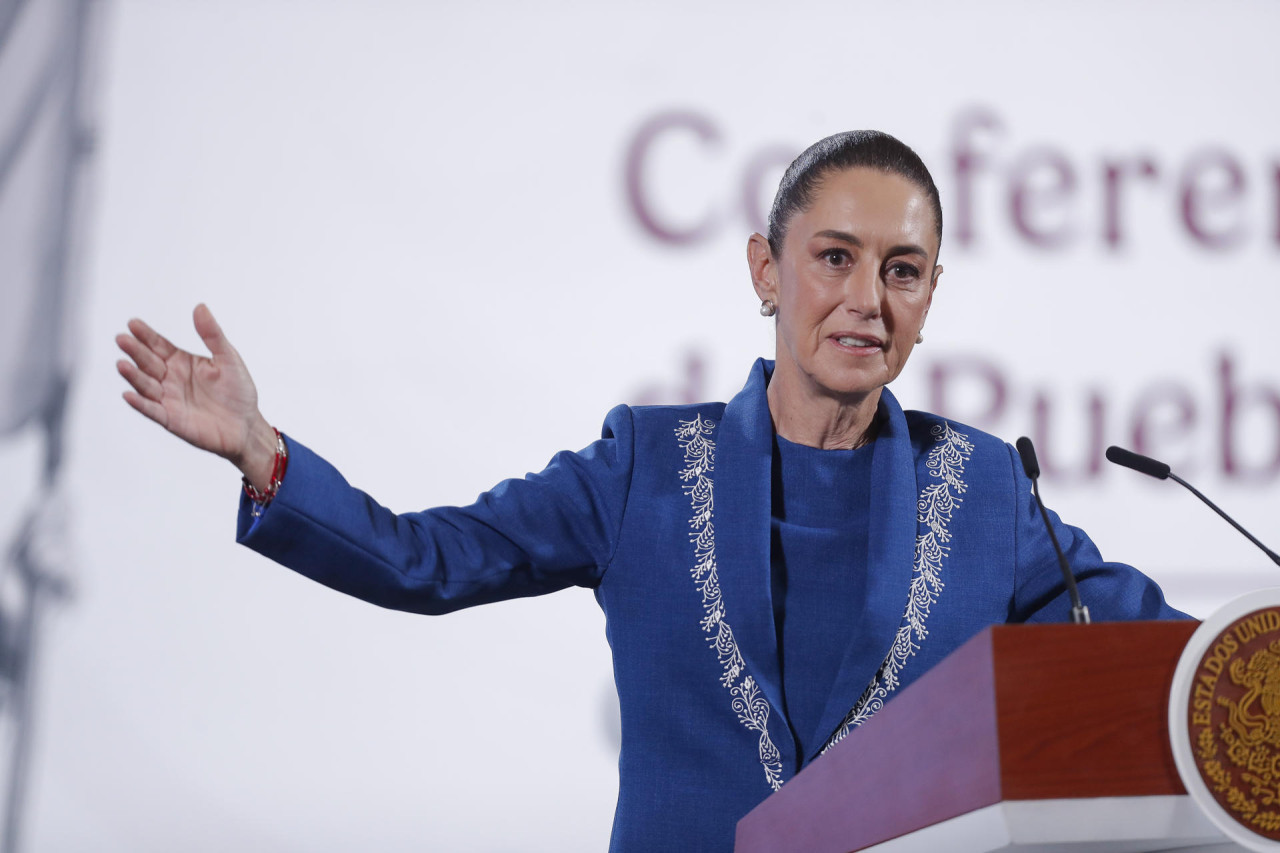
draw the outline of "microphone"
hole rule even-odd
[[[1106,450],[1105,456],[1109,461],[1158,479],[1168,479],[1172,473],[1169,465],[1114,445]]]
[[[1172,472],[1171,467],[1167,464],[1116,446],[1109,446],[1104,456],[1111,462],[1159,479],[1171,479],[1183,486],[1208,506],[1267,555],[1275,564],[1280,565],[1280,557],[1261,542],[1193,486]]]
[[[1038,481],[1040,471],[1033,444],[1028,437],[1023,436],[1017,439],[1015,445],[1021,459],[1023,470],[1032,483],[1032,490],[1044,524],[1056,553],[1072,604],[1071,614],[1073,623],[1080,624],[1090,624],[1090,617],[1088,609],[1082,602],[1078,590],[1076,580],[1057,538],[1049,519],[1038,489]]]
[[[1040,471],[1032,442],[1029,438],[1024,436],[1017,439],[1015,445],[1021,459],[1024,472],[1032,482],[1034,487],[1040,475]]]

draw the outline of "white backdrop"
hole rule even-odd
[[[1280,8],[1270,3],[1077,3],[1027,17],[1020,3],[449,3],[117,0],[109,9],[95,196],[68,480],[78,596],[47,626],[29,843],[33,851],[603,850],[616,794],[616,721],[602,617],[583,590],[432,619],[382,611],[308,583],[232,543],[237,477],[227,464],[181,447],[121,403],[112,337],[135,314],[191,347],[190,308],[207,300],[255,373],[267,418],[334,461],[354,482],[397,510],[468,501],[501,478],[540,468],[555,450],[589,443],[616,402],[727,397],[773,341],[746,277],[745,244],[787,153],[839,129],[878,126],[913,144],[935,171],[946,210],[942,278],[923,345],[895,390],[909,407],[934,408],[1012,439],[1028,431],[1040,446],[1048,504],[1090,532],[1109,557],[1136,563],[1164,582],[1174,603],[1200,615],[1234,594],[1275,581],[1267,561],[1182,491],[1097,462],[1095,438],[1160,455],[1274,545],[1280,454],[1280,374],[1273,325],[1280,298],[1280,122],[1274,102]],[[29,467],[20,436],[4,459],[21,478]]]

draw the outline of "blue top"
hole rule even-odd
[[[766,392],[771,363],[757,362],[742,393],[726,403],[616,408],[608,417],[601,439],[580,452],[558,454],[543,471],[494,486],[470,505],[396,514],[349,485],[333,467],[289,436],[290,468],[277,496],[252,529],[251,503],[244,498],[238,528],[241,542],[313,579],[378,605],[416,612],[437,613],[579,585],[591,588],[605,614],[621,714],[620,785],[611,850],[731,853],[737,821],[825,746],[820,735],[799,755],[785,705],[771,578],[771,469],[774,439]],[[991,435],[926,413],[903,411],[886,388],[880,399],[880,429],[871,449],[871,494],[867,511],[865,605],[856,615],[816,726],[834,743],[983,627],[1008,622],[1066,620],[1071,609],[1054,552],[1015,450]],[[1104,561],[1087,535],[1048,514],[1096,620],[1177,618],[1154,583],[1132,568]],[[509,737],[538,738],[519,713],[524,697],[512,693]],[[548,742],[547,762],[563,759]],[[486,661],[500,679],[503,661]]]
[[[817,729],[865,603],[872,450],[870,445],[857,450],[824,450],[794,443],[777,435],[772,479],[771,558],[775,620],[781,659],[784,705],[800,758],[825,742],[832,732]],[[872,671],[879,664],[878,653],[864,646],[858,650],[869,658],[861,666]]]

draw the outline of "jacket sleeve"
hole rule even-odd
[[[1075,576],[1082,601],[1089,609],[1091,620],[1096,622],[1159,619],[1186,619],[1193,618],[1167,605],[1160,587],[1152,580],[1129,565],[1104,561],[1095,545],[1083,531],[1062,522],[1051,510],[1048,515],[1059,543]],[[1015,519],[1015,584],[1013,610],[1010,622],[1061,622],[1070,620],[1071,602],[1057,557],[1016,450],[1006,444],[1013,472]]]
[[[441,613],[488,602],[547,593],[575,585],[595,587],[612,558],[630,486],[634,440],[632,413],[621,405],[608,415],[601,438],[580,452],[559,452],[541,472],[502,482],[466,507],[445,507],[403,514],[393,513],[347,482],[337,470],[297,441],[289,439],[290,466],[276,498],[256,520],[249,499],[241,497],[237,541],[315,581],[380,606],[420,613]]]

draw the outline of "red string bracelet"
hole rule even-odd
[[[279,430],[273,427],[276,439],[276,449],[271,476],[267,488],[261,492],[255,488],[246,477],[242,478],[245,493],[254,504],[253,515],[260,516],[266,505],[270,503],[277,494],[283,480],[288,463],[288,452],[287,447]]]

